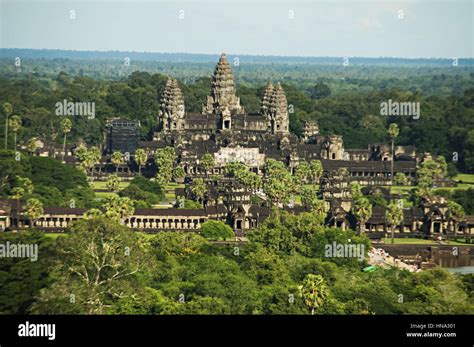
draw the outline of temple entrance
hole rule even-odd
[[[223,129],[230,129],[230,120],[224,120],[223,125]]]

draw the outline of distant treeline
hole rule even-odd
[[[0,50],[0,58],[13,58],[18,57],[40,59],[40,58],[53,59],[59,58],[72,59],[123,59],[127,57],[131,59],[143,61],[176,62],[211,62],[215,63],[220,56],[216,54],[165,53],[151,52],[109,51],[85,51],[46,49],[34,49],[4,48]],[[233,54],[229,52],[228,57],[232,60],[236,57],[248,63],[258,63],[262,64],[270,63],[289,64],[293,63],[300,64],[341,64],[343,57],[315,57],[293,56],[257,55]],[[375,58],[365,57],[349,57],[351,63],[358,65],[429,65],[448,66],[452,65],[453,58],[413,58],[379,57]],[[474,59],[470,58],[458,58],[459,65],[464,66],[474,66]]]

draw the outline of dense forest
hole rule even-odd
[[[28,232],[0,234],[1,242],[39,244],[39,261],[33,262],[28,259],[4,259],[0,265],[0,314],[38,313],[45,314],[310,314],[470,314],[474,313],[472,275],[458,276],[439,268],[416,273],[394,268],[367,273],[360,270],[367,264],[354,258],[327,258],[324,245],[334,243],[360,245],[368,249],[369,241],[363,236],[357,236],[354,231],[326,228],[314,213],[305,213],[297,216],[276,211],[251,236],[248,244],[211,243],[199,234],[164,232],[150,237],[135,233],[111,220],[102,218],[88,219],[74,224],[66,236],[61,236],[54,240],[41,233]]]

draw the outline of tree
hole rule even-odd
[[[90,170],[91,172],[91,180],[95,179],[94,178],[94,166],[99,162],[101,158],[101,154],[99,149],[96,147],[91,147],[86,152],[84,161],[82,163],[86,170]]]
[[[408,179],[406,175],[400,172],[396,174],[395,173],[394,180],[393,184],[399,186],[406,186],[408,183]]]
[[[204,169],[207,177],[209,171],[210,170],[215,166],[215,162],[213,154],[207,153],[203,155],[201,159],[201,165]]]
[[[33,138],[29,140],[28,139],[27,146],[26,144],[27,149],[31,156],[36,151],[37,147],[37,138]]]
[[[69,230],[68,237],[58,239],[53,270],[55,274],[55,281],[50,288],[46,288],[42,291],[32,309],[32,313],[53,314],[105,314],[110,312],[117,301],[132,296],[142,286],[139,275],[144,274],[152,263],[149,255],[149,249],[141,242],[137,233],[131,232],[129,228],[120,225],[114,221],[103,217],[92,219],[81,220],[73,224]],[[74,301],[70,301],[73,294]]]
[[[17,149],[17,133],[20,128],[21,128],[22,122],[20,117],[16,115],[13,115],[9,120],[9,124],[8,122],[9,128],[10,128],[14,135],[14,150],[16,153]]]
[[[391,203],[386,209],[385,214],[385,218],[388,225],[390,226],[391,230],[391,242],[393,245],[394,241],[394,234],[396,226],[399,226],[403,220],[403,210],[401,206],[399,204],[395,203]]]
[[[173,179],[177,182],[182,182],[186,175],[185,171],[181,166],[177,166],[173,171]]]
[[[174,147],[165,147],[167,148],[162,148],[158,150],[155,154],[155,162],[158,168],[158,173],[162,181],[166,183],[162,186],[165,186],[172,178],[173,166],[176,160],[176,153]]]
[[[315,86],[310,89],[310,97],[313,99],[320,99],[325,98],[331,95],[331,91],[329,87],[326,84],[322,83],[317,83]]]
[[[8,135],[9,117],[13,112],[13,107],[10,103],[6,102],[2,105],[2,109],[3,113],[4,114],[6,119],[5,120],[5,151],[8,147]]]
[[[103,216],[103,214],[101,210],[96,208],[90,208],[84,215],[84,219],[88,220],[91,219],[95,219],[99,218]]]
[[[313,183],[317,183],[323,172],[323,168],[322,164],[320,160],[312,160],[309,165],[309,176]]]
[[[43,205],[38,199],[34,198],[29,198],[31,199],[28,199],[25,206],[26,214],[30,222],[30,228],[32,228],[36,221],[36,220],[42,216],[44,212]]]
[[[61,121],[61,128],[63,132],[64,136],[63,145],[63,154],[62,159],[64,162],[64,158],[66,151],[66,144],[67,134],[71,132],[72,128],[72,121],[67,118],[63,118]]]
[[[392,122],[389,126],[388,131],[387,130],[388,135],[391,140],[391,154],[392,158],[391,163],[391,178],[390,176],[391,181],[391,185],[393,185],[394,165],[394,142],[396,137],[398,137],[399,133],[400,132],[397,124]]]
[[[54,240],[42,233],[27,231],[12,233],[0,233],[0,242],[3,245],[9,242],[12,245],[37,245],[38,249],[36,262],[30,257],[19,258],[13,257],[2,257],[2,267],[0,279],[0,286],[2,289],[0,292],[0,311],[2,315],[9,314],[28,314],[31,306],[39,294],[41,289],[49,286],[51,282],[50,272]]]
[[[139,170],[139,175],[141,175],[141,167],[146,164],[146,163],[148,159],[147,152],[146,154],[145,150],[141,149],[137,149],[135,153],[135,160],[138,166]]]
[[[353,199],[359,199],[357,198],[363,197],[363,195],[361,191],[361,187],[359,183],[355,182],[351,182],[350,184],[351,194]]]
[[[352,212],[354,216],[357,220],[359,225],[359,234],[363,234],[363,227],[365,224],[367,220],[369,220],[372,214],[372,206],[367,198],[361,197],[358,198],[353,200]]]
[[[203,200],[204,197],[207,190],[206,184],[205,184],[203,179],[201,178],[197,178],[193,180],[191,187],[191,191],[197,199],[202,200]]]
[[[111,156],[111,162],[116,168],[116,174],[118,174],[118,169],[120,165],[124,162],[124,159],[122,153],[118,151],[114,151]]]
[[[16,176],[16,183],[14,187],[12,188],[10,197],[17,200],[17,221],[19,221],[20,200],[26,195],[28,195],[32,194],[34,188],[32,182],[29,178],[25,178],[18,176]]]
[[[209,221],[204,222],[201,226],[200,234],[205,238],[209,240],[223,240],[230,239],[234,237],[234,232],[230,226],[220,221],[209,220]]]
[[[120,187],[120,181],[119,177],[115,174],[111,175],[110,174],[106,182],[106,186],[108,190],[112,192],[116,192],[119,191]]]
[[[300,183],[302,183],[306,182],[310,174],[310,167],[307,162],[303,162],[297,165],[295,169],[295,175],[298,179]]]
[[[289,202],[291,195],[294,191],[293,186],[293,179],[290,173],[286,170],[278,172],[274,171],[272,176],[268,177],[264,185],[264,191],[269,201],[270,206],[276,203],[286,204]]]
[[[465,212],[462,206],[455,202],[450,200],[449,202],[448,200],[448,218],[450,219],[453,226],[453,232],[456,233],[458,223],[464,218],[465,214]]]
[[[447,165],[444,157],[440,156],[436,160],[430,159],[424,160],[417,172],[418,178],[418,187],[425,189],[434,188],[435,181],[444,179],[447,174]]]
[[[317,309],[321,307],[329,297],[329,289],[321,275],[307,274],[300,289],[300,293],[303,298],[305,304],[310,311],[313,316]]]
[[[301,201],[303,205],[304,206],[314,211],[317,211],[318,215],[322,216],[323,220],[324,219],[326,215],[327,210],[326,212],[324,201],[318,199],[316,189],[313,187],[310,187],[306,186],[302,188],[301,193]]]
[[[110,196],[105,199],[105,201],[102,206],[105,211],[105,216],[121,224],[125,223],[125,220],[131,217],[134,213],[134,209],[132,200],[127,197]]]

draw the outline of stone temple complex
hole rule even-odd
[[[105,132],[104,156],[92,169],[95,178],[102,179],[116,170],[123,179],[130,179],[139,171],[133,159],[118,166],[111,165],[110,154],[115,151],[133,154],[138,147],[144,149],[149,159],[142,171],[147,177],[155,177],[157,170],[152,158],[160,148],[173,147],[176,153],[175,167],[182,167],[186,175],[185,182],[189,183],[198,177],[205,179],[207,191],[201,200],[203,208],[185,209],[174,207],[163,209],[136,209],[134,215],[126,220],[125,224],[132,228],[152,232],[167,230],[197,231],[204,222],[211,219],[223,221],[231,226],[238,236],[245,236],[245,231],[257,227],[270,213],[270,208],[263,203],[255,203],[255,193],[229,177],[211,178],[201,164],[201,160],[205,154],[212,154],[215,164],[211,171],[213,175],[221,175],[229,162],[243,163],[254,173],[263,174],[265,160],[270,158],[284,163],[291,174],[300,163],[320,160],[323,168],[323,174],[319,182],[318,197],[324,201],[328,211],[326,221],[328,225],[344,228],[356,228],[357,224],[351,212],[352,198],[350,183],[357,182],[370,194],[381,194],[391,201],[395,198],[383,186],[391,185],[392,156],[390,148],[384,144],[374,144],[365,149],[345,149],[342,136],[320,134],[317,122],[305,122],[302,137],[291,133],[289,127],[290,110],[284,89],[280,83],[268,82],[262,96],[258,113],[248,113],[242,105],[236,91],[232,69],[223,53],[214,70],[209,94],[199,113],[187,112],[185,99],[177,79],[169,78],[160,99],[160,110],[157,115],[158,125],[150,141],[140,141],[139,123],[127,120],[112,118],[107,122]],[[403,221],[396,229],[397,235],[442,235],[448,232],[474,234],[474,216],[466,216],[465,220],[454,222],[449,216],[444,202],[425,202],[421,208],[405,208]],[[84,217],[85,209],[50,207],[36,223],[36,227],[47,230],[63,230],[73,221]],[[396,146],[394,150],[393,172],[405,175],[409,184],[415,183],[417,166],[425,157],[416,153],[415,148]],[[21,216],[21,206],[11,201],[0,202],[0,228],[26,227],[27,223]],[[374,237],[382,237],[388,232],[384,207],[374,207],[373,214],[361,229]],[[188,184],[183,188],[176,188],[175,198],[197,200]],[[74,147],[69,147],[64,154],[66,163],[73,165],[78,164],[74,156]],[[297,214],[306,210],[303,206],[288,204],[279,207]],[[38,143],[37,155],[50,155],[47,144]],[[54,153],[60,153],[61,149],[54,149]]]
[[[205,152],[213,154],[217,162],[223,165],[228,162],[245,158],[246,164],[258,172],[266,157],[285,162],[291,171],[301,162],[320,159],[326,167],[331,160],[331,168],[345,167],[353,160],[365,162],[353,169],[349,169],[353,176],[364,176],[363,180],[383,180],[390,171],[390,165],[382,162],[379,146],[368,149],[345,151],[342,137],[338,135],[322,135],[316,122],[305,122],[303,136],[299,137],[289,132],[289,107],[284,90],[280,83],[268,82],[262,97],[259,113],[248,113],[241,104],[236,92],[232,70],[225,54],[222,54],[214,70],[210,93],[200,113],[187,112],[185,101],[177,80],[170,78],[161,99],[161,109],[158,116],[159,129],[154,134],[152,141],[143,141],[138,146],[142,148],[146,148],[151,155],[159,148],[170,146],[175,148],[179,153],[180,163],[191,176],[199,171],[199,160]],[[415,159],[412,155],[407,161],[395,163],[395,172],[402,172],[409,177],[414,176]],[[399,154],[405,154],[404,148],[398,148]]]

